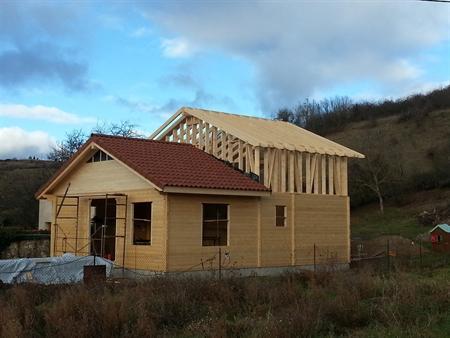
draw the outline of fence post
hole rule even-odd
[[[389,238],[387,241],[386,251],[387,249],[387,270],[389,276],[390,273],[390,251]]]
[[[313,256],[314,268],[314,272],[316,272],[316,245],[314,242],[313,249]]]
[[[423,265],[422,250],[422,240],[420,237],[419,242],[419,249],[420,265],[420,269],[422,269]]]
[[[221,279],[221,247],[219,247],[219,251],[218,253],[219,257],[218,264],[219,280]]]

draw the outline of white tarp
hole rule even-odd
[[[83,267],[86,265],[94,265],[94,256],[76,256],[72,254],[64,254],[63,256],[51,257],[45,259],[27,258],[18,259],[0,260],[0,280],[4,283],[22,283],[26,282],[46,284],[54,284],[75,283],[83,280]],[[106,265],[106,274],[109,278],[113,267],[113,262],[103,258],[95,257],[95,265]]]

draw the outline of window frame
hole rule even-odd
[[[200,212],[200,216],[201,220],[200,225],[201,234],[200,239],[200,245],[203,247],[226,247],[230,245],[230,221],[231,223],[230,216],[230,205],[229,203],[217,202],[202,202],[201,205]],[[215,220],[216,222],[221,221],[227,221],[226,226],[227,224],[226,231],[226,244],[222,245],[204,245],[203,235],[204,227],[204,209],[205,205],[224,205],[226,206],[227,218],[226,220],[221,219],[219,220]]]
[[[278,228],[286,228],[287,226],[287,206],[285,205],[275,205],[275,227]],[[283,209],[283,216],[278,216],[277,212],[280,207],[284,208]],[[283,225],[278,225],[278,219],[282,219],[281,218],[283,219]]]
[[[101,149],[97,149],[88,159],[86,162],[87,163],[92,163],[103,162],[113,160],[113,158],[108,154],[102,150]],[[95,160],[95,158],[98,153],[98,160]]]
[[[132,212],[131,213],[131,223],[132,227],[131,242],[132,245],[141,246],[151,246],[153,242],[153,202],[151,201],[136,201],[131,203]],[[150,226],[150,236],[149,243],[140,242],[140,243],[135,241],[135,226],[134,221],[136,220],[141,221],[145,221],[149,222]],[[135,217],[135,205],[138,204],[144,204],[142,203],[146,203],[150,204],[150,219],[136,218]]]

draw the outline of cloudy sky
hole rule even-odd
[[[343,95],[359,100],[401,97],[416,92],[424,92],[450,83],[450,4],[412,1],[239,1],[83,2],[22,2],[3,0],[0,4],[0,158],[25,157],[32,155],[43,157],[52,145],[69,131],[81,128],[89,131],[98,123],[128,120],[139,125],[141,132],[149,134],[181,106],[192,106],[259,116],[268,116],[280,107],[289,106],[303,99]]]

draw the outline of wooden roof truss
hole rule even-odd
[[[291,149],[284,149],[275,145],[269,146],[258,146],[258,140],[253,140],[248,137],[238,137],[229,129],[221,128],[186,112],[176,114],[156,131],[150,138],[174,142],[189,143],[218,158],[233,164],[236,168],[248,173],[252,173],[258,176],[261,183],[272,189],[272,192],[282,192],[337,195],[347,196],[347,156],[342,156],[316,153]]]

